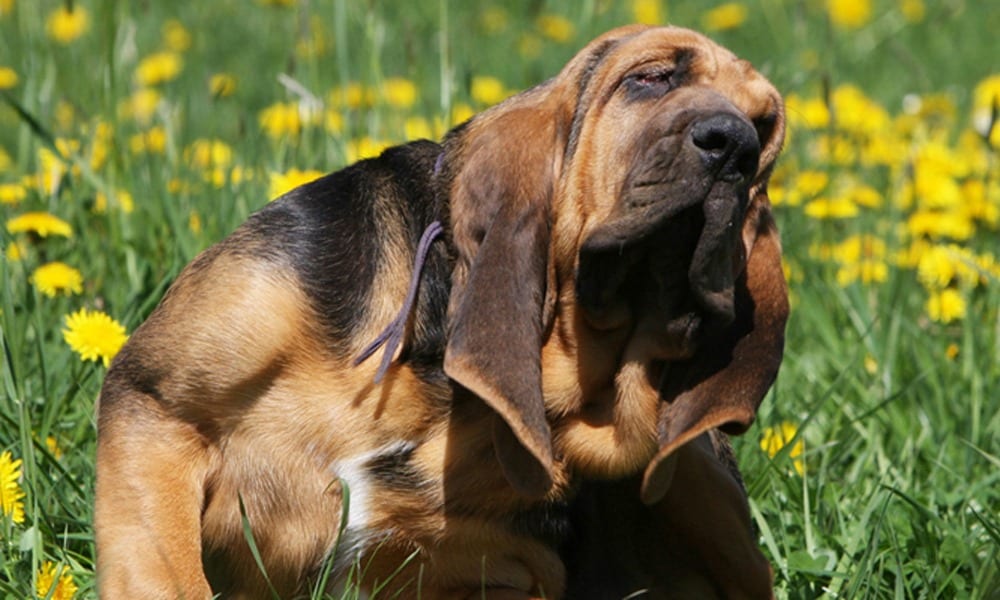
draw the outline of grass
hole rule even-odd
[[[153,307],[171,280],[199,250],[222,238],[280,187],[296,180],[293,169],[325,171],[412,135],[437,135],[450,123],[496,100],[488,85],[520,90],[550,76],[593,35],[636,18],[634,11],[655,4],[671,22],[701,29],[711,24],[704,3],[610,2],[604,0],[392,3],[321,0],[265,3],[230,0],[173,3],[75,0],[91,16],[85,33],[63,45],[46,30],[46,17],[64,4],[53,0],[0,0],[0,186],[0,218],[6,221],[30,211],[49,211],[72,226],[72,238],[0,231],[0,332],[0,452],[21,461],[15,486],[24,492],[22,522],[0,513],[0,598],[34,598],[45,562],[67,567],[77,597],[94,597],[92,511],[94,404],[105,369],[101,362],[83,361],[63,339],[64,317],[83,307],[105,311],[132,332]],[[765,72],[788,97],[792,136],[771,190],[784,240],[794,307],[783,370],[752,431],[736,441],[763,547],[774,565],[779,598],[1000,598],[1000,279],[995,261],[1000,205],[1000,132],[991,141],[971,130],[974,115],[987,124],[998,108],[976,96],[977,85],[1000,70],[995,44],[1000,14],[987,3],[925,2],[923,15],[906,15],[913,2],[876,0],[856,28],[837,25],[821,1],[746,0],[744,22],[711,35]],[[81,292],[46,296],[31,279],[37,266],[61,260],[82,274]],[[177,54],[184,66],[160,84],[142,85],[135,73],[141,61],[164,49]],[[771,457],[759,444],[767,429],[784,424],[793,438]],[[281,101],[307,109],[261,124],[261,112]],[[209,90],[211,77],[231,74],[236,90]],[[68,598],[68,578],[40,594]],[[140,105],[144,88],[160,95],[153,107]],[[0,490],[9,506],[14,484]]]

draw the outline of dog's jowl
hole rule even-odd
[[[788,307],[779,244],[767,197],[767,181],[783,141],[784,122],[781,96],[749,64],[700,35],[684,29],[632,26],[611,31],[587,45],[557,76],[474,117],[437,142],[414,141],[298,188],[264,208],[189,265],[114,361],[100,399],[96,521],[99,587],[104,598],[269,598],[307,595],[324,579],[329,593],[358,589],[362,597],[445,599],[621,598],[643,590],[648,598],[770,598],[771,570],[755,541],[745,494],[725,436],[748,428],[780,365]]]

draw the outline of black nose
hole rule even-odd
[[[702,156],[706,167],[721,179],[728,181],[744,180],[749,181],[757,170],[760,151],[760,146],[756,131],[748,121],[733,113],[718,113],[695,123],[691,130],[691,140]]]

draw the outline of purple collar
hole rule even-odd
[[[374,380],[376,384],[380,383],[392,362],[394,355],[404,336],[407,322],[414,306],[421,275],[431,245],[443,231],[443,227],[439,221],[433,221],[424,231],[417,247],[408,293],[398,314],[376,338],[373,342],[366,347],[354,361],[354,366],[357,366],[366,360],[382,346],[386,346]],[[438,158],[435,168],[435,175],[440,169],[443,153]]]

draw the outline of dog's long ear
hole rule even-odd
[[[536,104],[515,98],[508,107],[501,106],[476,118],[450,140],[449,168],[454,170],[450,194],[452,236],[457,258],[449,307],[449,336],[443,365],[448,376],[481,398],[500,415],[494,430],[494,443],[500,464],[513,487],[525,495],[540,496],[551,487],[552,446],[542,398],[540,361],[549,273],[549,220],[558,145],[563,143],[558,122],[559,105],[539,90]]]
[[[663,398],[659,423],[660,449],[647,468],[642,487],[642,500],[651,504],[661,499],[670,486],[677,459],[673,454],[680,447],[712,428],[720,428],[729,433],[742,433],[754,420],[757,408],[776,377],[783,353],[784,331],[789,309],[786,284],[781,263],[781,250],[764,183],[753,196],[744,223],[742,245],[747,256],[745,269],[735,282],[735,318],[716,342],[704,345],[690,360],[671,365],[660,391]]]
[[[524,495],[541,496],[552,486],[552,437],[546,418],[541,385],[541,347],[554,302],[554,272],[550,259],[550,229],[558,175],[581,107],[589,105],[588,81],[602,59],[619,39],[639,34],[648,27],[631,25],[598,37],[576,55],[555,78],[492,108],[450,134],[445,143],[451,213],[451,231],[457,254],[449,306],[449,336],[443,367],[449,377],[480,397],[499,414],[493,440],[501,467],[512,486]]]
[[[760,549],[753,527],[745,490],[725,434],[714,430],[702,434],[677,449],[673,484],[661,500],[651,507],[652,522],[677,559],[666,585],[677,592],[677,597],[706,597],[760,599],[773,598],[771,566]]]

